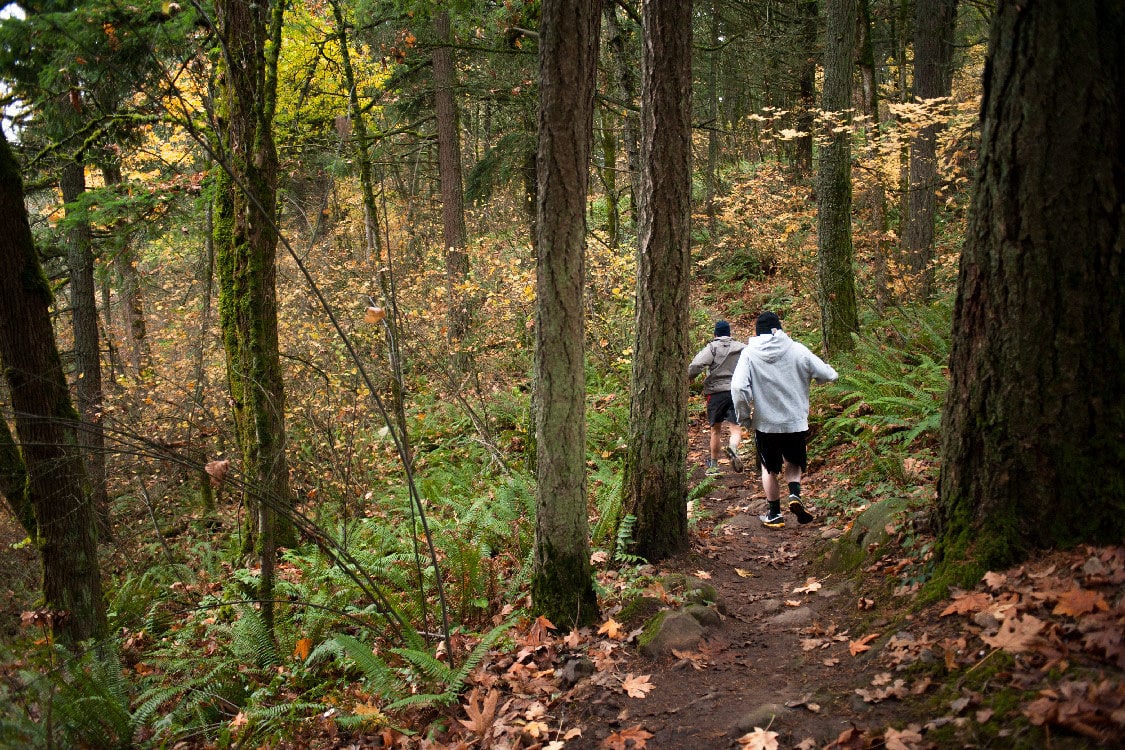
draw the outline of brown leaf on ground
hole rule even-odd
[[[992,601],[992,597],[985,592],[965,592],[954,597],[953,601],[939,615],[943,617],[953,614],[970,614],[983,611],[991,605]]]
[[[1066,615],[1075,617],[1091,613],[1097,610],[1108,611],[1109,607],[1102,595],[1092,590],[1080,588],[1073,588],[1060,595],[1058,602],[1052,613],[1056,615]]]
[[[604,750],[638,750],[645,747],[647,742],[653,735],[638,725],[612,734],[604,739],[601,746]],[[627,744],[631,741],[632,745]]]
[[[619,623],[611,618],[601,625],[597,631],[599,635],[605,635],[611,639],[616,640],[623,640],[626,634]]]
[[[209,475],[211,486],[216,489],[221,487],[230,468],[230,459],[225,459],[221,460],[213,460],[204,465],[205,472]]]
[[[991,571],[987,571],[982,578],[982,579],[987,586],[994,590],[1001,588],[1007,583],[1007,575]]]
[[[981,635],[982,640],[991,647],[1004,650],[1010,653],[1020,653],[1029,651],[1036,641],[1045,623],[1031,615],[1026,615],[1022,617],[1011,617],[1002,622],[996,634],[991,636]]]
[[[462,707],[470,720],[458,719],[458,721],[471,731],[482,736],[490,729],[495,718],[499,692],[491,689],[482,702],[479,691],[475,689],[467,696],[467,703]]]
[[[849,652],[852,656],[856,656],[861,653],[870,650],[871,647],[869,643],[879,637],[880,633],[871,633],[857,640],[853,641],[849,644]]]
[[[777,739],[779,733],[755,727],[753,731],[742,736],[737,741],[740,746],[749,750],[775,750],[779,747]]]
[[[628,696],[635,698],[645,698],[649,692],[656,687],[650,681],[651,675],[634,676],[631,672],[622,680],[622,688]]]
[[[884,734],[884,739],[886,750],[917,750],[923,739],[916,727],[912,726],[900,731],[892,728],[887,728]]]

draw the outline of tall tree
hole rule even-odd
[[[50,320],[51,291],[39,265],[28,222],[20,175],[6,139],[0,132],[0,269],[0,354],[15,416],[15,425],[26,474],[26,493],[35,514],[43,573],[43,597],[46,608],[54,612],[53,627],[57,639],[70,644],[105,634],[106,620],[98,560],[94,505],[87,488],[76,428],[79,418],[70,400]]]
[[[72,218],[68,207],[68,220],[72,222],[66,237],[75,368],[77,372],[76,391],[78,407],[84,423],[77,434],[87,467],[87,475],[99,522],[99,530],[106,539],[110,534],[109,504],[107,486],[104,434],[102,426],[103,402],[98,322],[92,243],[89,222],[82,216]],[[85,165],[79,157],[62,164],[59,183],[64,202],[72,206],[86,190]],[[61,107],[71,106],[64,102]]]
[[[798,118],[798,131],[804,134],[797,138],[795,163],[799,173],[803,175],[811,175],[813,166],[813,133],[815,122],[815,92],[817,64],[818,0],[797,0],[796,12],[800,20],[799,38],[803,53],[799,61],[798,78],[798,92],[800,108]]]
[[[561,627],[592,623],[599,616],[590,563],[585,470],[584,253],[586,242],[586,213],[601,0],[543,0],[540,28],[540,92],[538,170],[539,175],[535,379],[537,506],[532,598],[534,608]]]
[[[460,131],[458,111],[454,94],[456,85],[449,11],[442,7],[433,18],[433,25],[436,41],[432,54],[432,65],[439,160],[438,164],[442,210],[443,246],[446,270],[448,339],[454,353],[452,362],[459,371],[464,371],[468,364],[463,350],[463,339],[469,329],[469,311],[461,289],[469,274],[469,257],[466,251],[466,231],[464,215]]]
[[[624,24],[618,17],[619,2],[607,2],[604,8],[606,38],[615,84],[615,94],[623,104],[622,135],[625,148],[630,188],[630,207],[631,217],[636,223],[641,177],[640,136],[639,118],[634,108],[636,96],[635,69],[635,56],[630,54],[630,24]]]
[[[277,545],[290,546],[296,541],[292,525],[283,511],[292,504],[285,451],[285,395],[279,358],[276,285],[276,225],[277,153],[272,129],[276,98],[277,57],[280,46],[283,5],[240,0],[220,0],[216,7],[222,58],[222,155],[226,162],[218,177],[214,227],[220,295],[220,317],[244,477],[255,512],[261,567],[260,599],[271,601],[274,557]],[[263,604],[263,618],[272,627],[272,608]]]
[[[950,364],[951,383],[943,414],[942,470],[939,482],[939,549],[949,565],[970,556],[986,567],[1010,565],[1034,549],[1088,542],[1120,543],[1125,536],[1125,287],[1125,212],[1125,7],[1116,0],[1063,3],[1034,1],[1000,4],[994,19],[984,83],[981,150],[967,237],[961,261]]]
[[[934,275],[934,239],[936,196],[938,184],[937,159],[937,139],[941,124],[933,123],[923,127],[910,144],[909,181],[907,200],[907,212],[903,236],[911,271],[918,286],[917,292],[920,298],[926,299],[933,295]],[[914,33],[913,90],[915,101],[925,102],[950,95],[952,84],[952,64],[958,0],[916,0]]]
[[[828,354],[852,349],[851,335],[858,330],[851,218],[852,201],[850,128],[852,97],[853,60],[856,34],[857,0],[839,0],[827,3],[822,107],[834,125],[826,135],[828,143],[822,148],[816,183],[818,210],[818,266],[819,296],[824,346]]]
[[[690,268],[691,132],[691,35],[692,3],[644,0],[644,44],[642,63],[642,165],[634,356],[628,449],[623,490],[625,509],[637,519],[634,530],[635,552],[651,561],[662,559],[684,548],[687,542],[687,366],[690,358],[688,337]]]

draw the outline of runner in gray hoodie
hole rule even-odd
[[[724,422],[729,423],[729,441],[725,451],[735,472],[743,471],[743,464],[738,452],[742,434],[731,398],[730,387],[731,377],[741,352],[746,345],[732,338],[729,323],[720,319],[715,325],[714,334],[715,338],[700,350],[689,365],[688,371],[689,379],[696,377],[706,369],[707,373],[703,383],[703,391],[707,404],[707,413],[710,429],[709,456],[705,464],[709,473],[719,472],[718,462],[721,448],[721,430]]]
[[[789,490],[789,509],[796,514],[799,523],[804,524],[814,519],[800,501],[800,483],[802,472],[807,469],[807,441],[810,380],[824,383],[837,380],[837,372],[803,345],[794,341],[782,330],[778,316],[772,312],[763,312],[756,321],[756,336],[750,339],[739,359],[731,380],[731,394],[741,425],[754,428],[763,485],[769,506],[767,514],[759,517],[766,526],[777,528],[785,526],[780,509],[780,476],[784,463],[785,477]]]

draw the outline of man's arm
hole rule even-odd
[[[709,343],[697,354],[689,365],[688,370],[689,379],[694,378],[713,363],[713,354],[711,345]]]
[[[731,394],[739,423],[744,425],[749,421],[751,414],[753,397],[749,359],[744,350],[737,363],[731,381]]]

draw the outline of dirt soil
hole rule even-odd
[[[868,704],[853,690],[867,688],[883,669],[865,654],[851,655],[848,644],[862,636],[852,629],[862,620],[872,624],[873,617],[857,608],[860,596],[850,581],[823,576],[813,568],[818,548],[838,532],[827,530],[815,500],[822,489],[814,463],[801,485],[804,502],[817,519],[803,526],[787,511],[784,529],[764,527],[758,517],[767,506],[759,475],[754,472],[752,440],[743,444],[743,456],[750,456],[745,473],[735,473],[724,458],[716,488],[702,501],[709,518],[696,526],[690,552],[660,564],[659,570],[701,577],[717,589],[723,617],[719,627],[710,631],[700,652],[686,658],[647,659],[638,655],[618,671],[650,675],[655,688],[641,700],[607,690],[582,707],[582,738],[568,741],[566,748],[601,748],[612,733],[638,726],[653,736],[643,737],[647,748],[666,750],[736,747],[736,741],[757,727],[776,733],[780,747],[824,747],[854,725],[885,726],[895,718],[884,704]],[[692,425],[689,461],[699,467],[693,481],[702,481],[708,435],[706,423]],[[814,591],[798,592],[812,577],[822,585]],[[803,647],[815,640],[821,644],[808,650]],[[874,618],[874,625],[886,624],[885,618]]]

